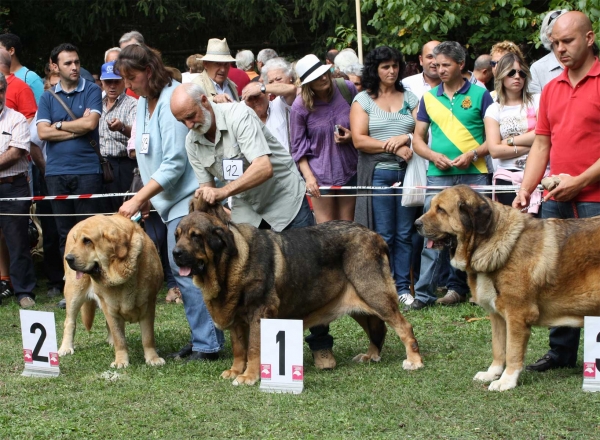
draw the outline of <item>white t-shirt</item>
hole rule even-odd
[[[534,94],[532,103],[525,107],[521,105],[511,106],[501,106],[496,101],[486,109],[485,118],[491,118],[499,123],[500,133],[502,140],[529,132],[535,129],[540,98],[540,94]],[[505,159],[499,159],[498,164],[499,167],[510,170],[523,170],[527,158],[527,154],[515,158]]]
[[[289,120],[288,115],[291,108],[281,96],[277,96],[274,100],[269,102],[269,112],[265,126],[285,148],[288,152],[290,150],[289,141]]]
[[[183,73],[182,74],[182,83],[190,83],[194,80],[193,79],[200,75],[200,73],[195,73],[185,72]]]

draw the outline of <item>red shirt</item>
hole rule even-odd
[[[37,110],[37,106],[32,89],[23,81],[15,76],[13,73],[6,77],[7,82],[6,101],[6,106],[22,114],[27,119],[33,118]]]
[[[228,78],[235,83],[237,88],[238,94],[241,98],[243,88],[251,81],[248,76],[245,72],[240,69],[234,67],[230,67],[228,74]]]
[[[127,95],[132,97],[136,99],[139,99],[139,95],[135,94],[131,89],[127,88],[126,89],[126,93]]]
[[[595,62],[584,78],[574,88],[569,80],[567,67],[560,75],[545,86],[542,92],[536,129],[536,134],[550,136],[551,143],[550,156],[550,174],[555,175],[563,173],[573,176],[580,175],[597,161],[600,157],[600,63],[596,57]],[[581,202],[600,202],[600,183],[595,183],[586,187],[575,197],[574,201]]]

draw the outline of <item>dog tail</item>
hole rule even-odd
[[[95,315],[97,305],[95,300],[88,300],[84,302],[81,308],[82,320],[85,327],[87,331],[91,330]]]

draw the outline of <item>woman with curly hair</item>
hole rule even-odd
[[[400,302],[408,304],[412,303],[413,299],[410,293],[410,273],[413,250],[412,236],[414,231],[413,225],[420,208],[402,206],[402,188],[407,166],[413,155],[411,148],[412,135],[416,122],[416,114],[419,101],[413,93],[405,90],[400,81],[405,65],[401,54],[395,49],[383,45],[368,53],[365,59],[362,80],[363,91],[358,94],[353,102],[350,115],[353,143],[359,151],[358,178],[358,186],[379,186],[390,187],[397,183],[398,189],[375,192],[374,197],[359,197],[357,202],[355,220],[379,233],[385,240],[390,250],[390,261]],[[382,194],[397,194],[394,196],[378,196]]]

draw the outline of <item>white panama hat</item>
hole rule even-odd
[[[298,77],[301,81],[301,85],[307,84],[320,77],[324,74],[329,70],[331,66],[325,65],[320,61],[318,57],[313,54],[309,54],[302,58],[296,63],[295,70]]]
[[[202,61],[217,62],[235,62],[235,58],[232,57],[225,37],[223,40],[221,40],[214,38],[213,39],[209,39],[205,56],[202,59]]]

